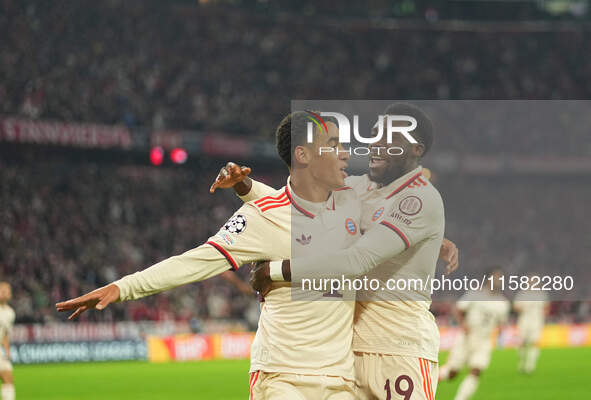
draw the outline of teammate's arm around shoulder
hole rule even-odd
[[[353,246],[337,252],[316,254],[289,261],[292,280],[327,278],[353,278],[367,273],[378,265],[426,239],[441,240],[443,235],[443,205],[439,196],[433,196],[424,200],[412,195],[394,201],[386,205],[385,216],[380,223],[376,224],[363,235]]]

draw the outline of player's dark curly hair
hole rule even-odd
[[[305,111],[296,111],[289,114],[281,121],[276,130],[276,146],[278,154],[288,167],[291,167],[291,165],[293,150],[298,146],[309,144],[306,142],[307,134],[307,127],[310,122],[310,114]],[[324,122],[332,122],[336,124],[336,119],[329,117],[323,117]],[[317,133],[317,129],[314,125],[314,132]],[[314,111],[315,115],[320,112]]]
[[[389,105],[384,112],[385,115],[405,115],[414,117],[417,121],[417,128],[410,133],[419,143],[423,144],[424,148],[423,157],[428,152],[432,145],[434,140],[433,127],[431,120],[419,107],[408,103],[394,103]]]
[[[501,274],[505,273],[500,265],[492,265],[494,266],[490,266],[486,271],[486,277],[490,277],[494,275],[493,274],[498,272]]]
[[[276,130],[276,145],[277,151],[280,157],[286,164],[291,169],[292,139],[292,125],[294,128],[295,133],[301,132],[301,135],[295,135],[293,142],[296,143],[301,140],[303,142],[305,141],[305,137],[307,126],[307,114],[304,112],[295,112],[289,114],[281,120]],[[295,143],[294,147],[298,145]]]

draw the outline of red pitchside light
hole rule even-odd
[[[164,159],[164,152],[163,148],[158,146],[159,147],[153,147],[150,152],[150,159],[151,163],[155,166],[158,166],[162,164]]]
[[[176,148],[171,151],[170,156],[171,161],[176,164],[182,164],[186,162],[188,157],[187,151],[183,148]]]

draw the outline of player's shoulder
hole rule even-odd
[[[2,306],[1,310],[2,314],[3,314],[11,318],[14,318],[15,314],[14,310],[10,305],[6,304]]]
[[[526,303],[536,299],[532,296],[534,292],[524,290],[520,290],[515,296],[514,299],[514,303]]]
[[[358,193],[350,186],[345,186],[335,190],[333,190],[333,194],[336,204],[342,207],[345,206],[353,206],[360,207],[360,199]]]
[[[276,215],[274,214],[289,212],[289,207],[291,203],[291,197],[285,186],[263,197],[247,202],[243,207],[251,212],[254,212],[264,216]]]
[[[467,303],[472,302],[477,300],[479,292],[472,290],[468,290],[459,298],[458,302],[465,302]]]
[[[507,297],[500,293],[494,293],[491,297],[491,299],[494,303],[496,305],[502,310],[506,310],[510,309],[511,302],[509,301]]]
[[[505,297],[501,302],[502,306],[501,305],[502,313],[505,314],[506,314],[510,312],[511,310],[511,304],[510,300]]]
[[[348,176],[345,179],[345,187],[352,189],[355,193],[359,195],[368,191],[371,182],[368,175],[366,174],[362,175]]]
[[[233,234],[239,234],[246,230],[246,227],[255,224],[258,230],[272,229],[278,225],[285,226],[289,226],[290,211],[289,209],[290,201],[284,189],[280,189],[273,192],[266,196],[245,203],[237,210],[233,214],[224,225],[221,230]]]
[[[443,219],[444,210],[442,198],[438,191],[427,178],[423,177],[418,172],[402,185],[393,190],[385,199],[390,202],[391,210],[397,210],[408,216],[435,219]]]
[[[467,290],[464,294],[458,301],[467,303],[473,308],[478,311],[482,311],[488,309],[489,306],[493,306],[497,304],[497,298],[491,295],[488,291],[478,290]]]
[[[413,195],[418,197],[429,207],[443,208],[443,201],[441,195],[438,190],[429,179],[428,179],[421,174],[417,174],[413,179],[409,181],[408,186],[402,195]]]

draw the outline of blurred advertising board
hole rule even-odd
[[[145,341],[141,340],[125,340],[119,341],[115,341],[77,342],[22,343],[11,345],[11,357],[14,364],[22,364],[59,363],[68,362],[87,362],[110,361],[147,360],[147,350]]]
[[[245,359],[250,357],[250,349],[254,336],[254,332],[217,333],[211,334],[178,333],[174,324],[166,328],[151,324],[151,332],[168,332],[172,334],[146,334],[145,328],[139,328],[140,324],[127,322],[119,324],[131,324],[124,329],[116,324],[86,324],[85,328],[71,324],[53,324],[56,326],[29,326],[20,325],[15,331],[16,335],[11,346],[11,357],[14,363],[19,364],[52,363],[57,362],[91,362],[104,361],[147,360],[153,362],[190,361],[220,359]],[[591,324],[555,324],[544,326],[538,345],[543,348],[580,347],[591,346]],[[499,348],[516,348],[520,342],[518,330],[513,324],[504,328],[491,338]],[[458,327],[440,326],[441,350],[446,351],[451,348],[461,331]],[[67,325],[73,328],[67,328],[59,325]]]
[[[591,345],[591,324],[553,324],[545,326],[538,342],[538,345],[543,348],[585,347]],[[498,347],[505,348],[513,348],[519,346],[520,342],[519,333],[516,326],[512,325],[506,327],[492,337],[491,340],[495,340]],[[461,331],[458,327],[441,326],[440,329],[440,351],[450,350]]]
[[[163,337],[151,336],[147,338],[148,360],[154,362],[182,361],[197,360],[224,359],[240,359],[249,358],[250,354],[250,347],[254,338],[254,333],[246,332],[239,333],[217,334],[207,335],[191,334]]]
[[[56,121],[43,121],[14,118],[2,118],[0,122],[0,139],[8,142],[23,143],[91,148],[115,148],[128,149],[132,144],[132,133],[127,127],[119,125],[106,125],[74,123],[67,123]]]

